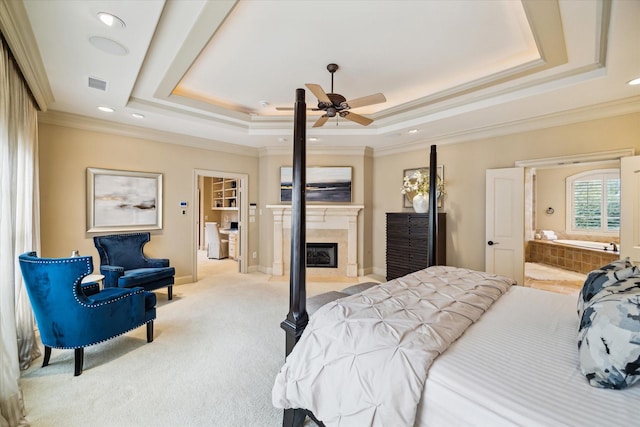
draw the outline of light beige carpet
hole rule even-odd
[[[278,426],[282,425],[282,411],[271,406],[271,391],[274,379],[284,361],[285,333],[279,326],[288,312],[288,282],[269,281],[269,276],[259,273],[239,274],[234,261],[212,261],[200,262],[198,283],[174,286],[174,299],[167,302],[166,291],[159,291],[154,343],[146,343],[144,327],[104,343],[89,347],[85,351],[84,373],[78,377],[73,376],[73,350],[53,350],[49,367],[41,368],[42,358],[37,359],[23,375],[21,380],[28,420],[33,427],[60,426],[70,427],[79,426]],[[307,283],[309,295],[345,287],[343,282],[333,283]]]

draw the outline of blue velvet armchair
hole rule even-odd
[[[108,288],[100,290],[97,283],[81,284],[82,279],[93,271],[93,262],[91,256],[64,258],[39,258],[34,251],[19,256],[19,263],[45,351],[43,365],[48,366],[52,349],[75,349],[75,376],[82,374],[85,347],[105,341],[146,324],[147,328],[147,342],[153,342],[153,322],[156,316],[156,296],[151,292],[147,292],[140,288],[125,289],[117,288]]]
[[[131,233],[117,235],[97,236],[93,238],[95,246],[98,251],[101,263],[100,271],[104,276],[104,287],[118,287],[122,288],[141,287],[148,291],[152,291],[167,286],[168,290],[168,299],[172,300],[172,287],[174,282],[175,268],[169,266],[169,260],[161,258],[147,258],[143,252],[144,245],[150,241],[150,233]]]

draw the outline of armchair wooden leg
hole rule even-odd
[[[168,288],[168,300],[172,300],[173,296],[173,292],[172,291],[173,285],[169,285]]]
[[[147,341],[148,343],[153,342],[153,338],[154,332],[153,328],[154,322],[152,321],[154,320],[150,321],[146,324],[147,332]]]
[[[48,365],[49,364],[52,348],[48,346],[44,346],[44,354],[42,367],[44,367]]]
[[[74,376],[78,376],[81,375],[83,369],[84,349],[85,348],[77,348],[74,350],[75,354],[75,369]]]

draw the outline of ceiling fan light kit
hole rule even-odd
[[[306,86],[314,95],[318,100],[317,108],[311,110],[325,112],[315,123],[312,127],[319,127],[325,124],[329,118],[338,116],[365,126],[371,124],[373,120],[358,114],[348,111],[354,108],[360,107],[386,102],[386,98],[382,93],[378,93],[348,101],[343,95],[334,92],[334,74],[339,68],[338,64],[333,63],[327,64],[327,69],[331,74],[331,91],[328,93],[323,90],[321,86],[317,84],[307,83]]]

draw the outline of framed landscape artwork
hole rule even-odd
[[[158,230],[162,228],[162,173],[156,173],[87,168],[87,232]]]
[[[306,170],[306,191],[305,189],[306,202],[351,202],[352,186],[352,167],[308,167]],[[280,174],[280,202],[291,202],[292,194],[292,167],[281,167]]]

